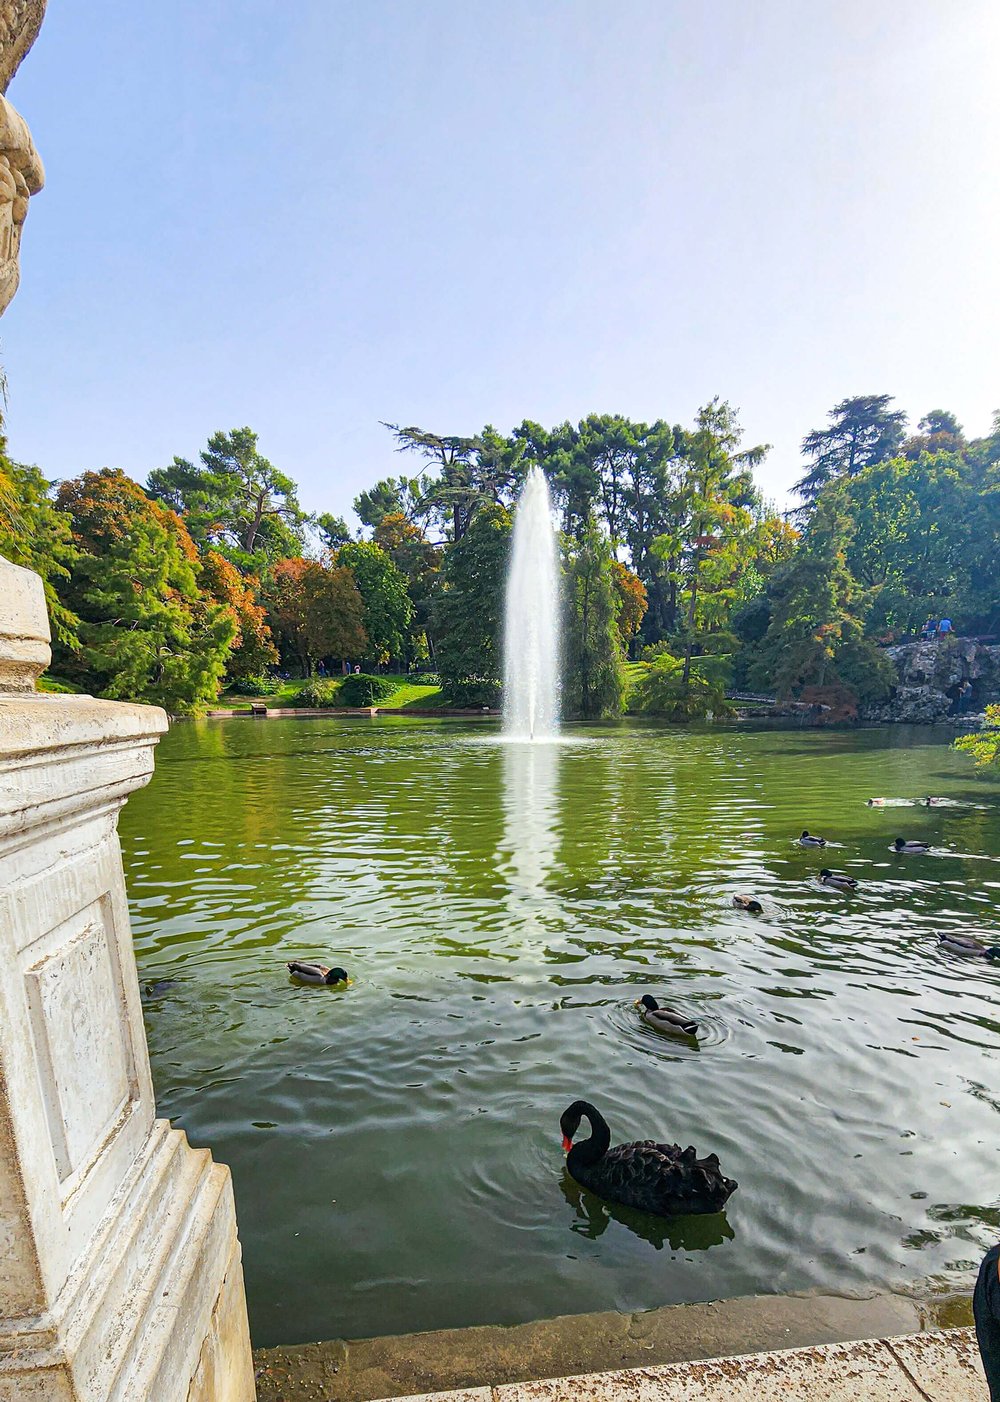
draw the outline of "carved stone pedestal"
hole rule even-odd
[[[29,689],[47,658],[48,631],[40,580],[0,559],[0,990],[0,1402],[251,1402],[255,1391],[230,1174],[204,1150],[196,1151],[155,1112],[116,827],[121,804],[152,774],[154,745],[167,724],[160,709],[37,693]]]

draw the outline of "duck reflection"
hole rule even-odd
[[[506,855],[505,865],[513,905],[531,904],[544,894],[546,881],[555,863],[558,838],[558,796],[560,749],[559,743],[526,742],[506,744],[503,748],[503,797],[504,831],[499,850]]]
[[[567,1203],[575,1210],[576,1216],[570,1224],[571,1231],[590,1240],[597,1240],[606,1230],[613,1219],[660,1251],[666,1244],[671,1250],[702,1251],[734,1239],[735,1233],[725,1213],[669,1218],[661,1218],[600,1199],[584,1189],[564,1170],[560,1182],[560,1188]]]

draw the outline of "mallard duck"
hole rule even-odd
[[[818,836],[812,835],[807,830],[803,830],[802,834],[798,840],[799,844],[805,847],[825,847],[826,843],[826,839]]]
[[[672,1009],[660,1007],[655,998],[647,994],[635,1002],[635,1006],[640,1009],[640,1016],[645,1023],[661,1032],[683,1033],[689,1036],[694,1036],[699,1028],[697,1022],[688,1016]]]
[[[857,880],[846,875],[835,873],[828,869],[822,869],[818,878],[821,884],[845,891],[852,891],[857,889],[858,884]]]
[[[720,1212],[738,1184],[722,1175],[716,1154],[699,1159],[693,1146],[682,1150],[677,1144],[660,1144],[650,1140],[610,1147],[610,1130],[595,1106],[578,1099],[563,1113],[560,1122],[569,1173],[579,1184],[605,1199],[664,1217]],[[575,1145],[572,1141],[583,1117],[587,1119],[592,1130],[589,1138]]]
[[[907,840],[901,837],[897,837],[894,841],[893,847],[896,852],[916,854],[925,853],[929,851],[929,845],[923,842],[914,840]]]
[[[1000,959],[1000,946],[988,946],[974,937],[955,934],[945,933],[938,936],[939,946],[946,949],[950,952],[966,956],[984,958],[995,961]]]
[[[755,898],[744,895],[738,894],[732,897],[732,903],[735,908],[754,914],[760,914],[764,911],[761,902]]]
[[[290,975],[298,981],[310,984],[331,986],[341,984],[347,985],[350,981],[347,973],[343,968],[337,967],[329,968],[319,963],[306,961],[290,961],[287,965]]]

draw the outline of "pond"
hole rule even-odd
[[[949,735],[903,728],[844,732],[621,726],[570,729],[560,746],[503,745],[493,723],[387,718],[178,723],[160,745],[154,781],[126,805],[121,826],[140,978],[176,980],[145,1006],[158,1108],[233,1169],[253,1333],[257,1344],[369,1335],[761,1293],[969,1290],[974,1266],[1000,1226],[1000,966],[941,953],[935,935],[952,929],[1000,943],[1000,785],[948,748]],[[615,1142],[651,1137],[716,1152],[739,1186],[724,1215],[667,1222],[604,1206],[566,1176],[558,1117],[580,1095],[604,1111]],[[698,1044],[664,1038],[639,1022],[632,1003],[646,991],[694,1015],[702,1026]],[[283,965],[298,956],[345,965],[355,981],[347,991],[293,986]],[[847,896],[815,882],[823,865],[852,872],[861,887]],[[868,796],[916,798],[932,793],[947,805],[867,808]],[[902,857],[888,850],[895,835],[931,842],[930,855]],[[765,913],[755,918],[731,907],[734,892],[758,895]],[[822,854],[796,845],[804,827],[831,839]]]

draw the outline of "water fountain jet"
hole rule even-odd
[[[504,647],[503,730],[507,738],[525,741],[553,740],[559,732],[560,652],[559,582],[556,525],[547,481],[537,465],[529,471],[516,508],[506,592]]]

